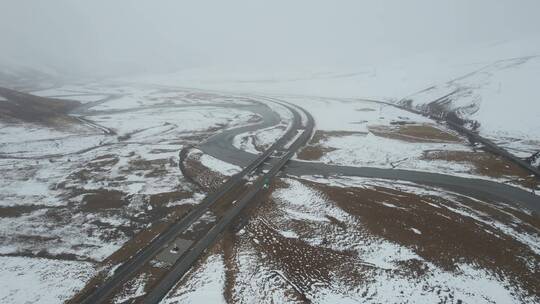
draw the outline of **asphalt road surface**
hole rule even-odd
[[[300,131],[302,124],[300,115],[294,107],[283,104],[294,116],[284,135],[261,155],[250,155],[250,160],[242,171],[228,179],[217,191],[210,194],[198,205],[185,216],[162,233],[144,248],[123,264],[108,279],[85,296],[81,303],[87,304],[96,303],[102,303],[108,300],[111,295],[159,253],[182,232],[198,219],[214,204],[230,190],[241,183],[243,183],[243,179],[268,160],[273,153],[282,148],[289,141],[296,136],[297,132],[303,132],[303,136],[299,137],[282,158],[274,164],[272,169],[266,174],[264,178],[272,178],[294,154],[301,145],[309,140],[313,126],[312,122],[309,132]],[[191,265],[205,248],[215,240],[219,234],[237,215],[262,187],[261,182],[259,181],[251,186],[247,196],[243,196],[206,236],[195,244],[179,262],[182,265]],[[219,149],[221,142],[232,140],[235,134],[256,130],[276,125],[281,121],[279,116],[267,106],[261,103],[260,104],[246,107],[263,117],[262,122],[251,125],[230,129],[208,139],[203,145],[210,143],[210,146]],[[176,282],[166,276],[149,299],[161,299],[172,285]],[[173,271],[168,273],[177,276],[178,272],[178,262]],[[181,271],[188,271],[185,267]]]
[[[207,233],[192,246],[186,254],[181,257],[173,267],[149,293],[144,298],[143,303],[148,304],[155,304],[159,303],[204,252],[207,249],[217,240],[219,236],[233,221],[240,213],[255,197],[279,172],[298,150],[310,140],[314,127],[314,122],[312,118],[308,113],[301,109],[309,117],[303,130],[298,130],[301,126],[301,118],[296,109],[288,104],[280,103],[293,113],[293,123],[288,133],[302,132],[288,148],[282,150],[282,156],[272,160],[269,171],[257,179],[255,183],[245,192],[238,198],[236,203],[225,214]],[[291,134],[287,134],[277,142],[278,149],[283,147],[287,143],[287,139],[291,139]]]
[[[144,303],[158,303],[192,265],[202,253],[216,241],[219,236],[264,187],[266,183],[281,171],[291,175],[351,176],[406,181],[437,187],[488,201],[518,204],[540,214],[540,201],[538,197],[522,189],[491,181],[440,174],[407,170],[328,165],[322,163],[291,160],[298,149],[307,143],[311,137],[314,127],[314,121],[309,112],[281,100],[269,98],[257,98],[266,102],[279,103],[293,113],[293,118],[285,134],[267,150],[260,154],[253,154],[236,148],[233,144],[234,137],[240,134],[277,125],[280,121],[279,115],[263,103],[241,107],[260,116],[262,120],[254,124],[226,130],[209,138],[197,147],[204,152],[220,160],[243,167],[241,172],[233,176],[215,192],[209,195],[187,215],[172,226],[120,267],[114,274],[87,296],[82,303],[101,303],[135,274],[158,253],[207,211],[216,201],[260,167],[264,165],[268,172],[258,178],[256,182],[238,197],[237,201],[214,226],[185,253],[144,299]],[[297,138],[288,148],[284,148],[293,138]],[[300,110],[306,119],[303,125]],[[280,151],[279,156],[274,152]]]
[[[290,160],[283,170],[285,173],[296,176],[309,175],[333,176],[337,175],[407,181],[430,186],[439,187],[446,190],[470,196],[490,202],[501,202],[521,205],[540,214],[540,198],[528,191],[515,187],[493,181],[434,173],[409,170],[365,167],[340,166],[308,161]],[[214,157],[239,166],[246,166],[256,155],[240,150],[233,145],[232,137],[244,132],[235,133],[230,132],[224,137],[216,135],[219,140],[201,145],[201,150]]]

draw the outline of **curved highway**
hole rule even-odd
[[[290,160],[299,149],[310,141],[314,127],[314,120],[309,120],[302,126],[301,117],[297,110],[299,110],[308,115],[306,111],[301,108],[297,109],[294,107],[285,103],[276,102],[288,109],[293,115],[292,121],[284,135],[262,154],[258,158],[268,159],[270,155],[265,156],[269,151],[282,153],[269,161],[269,170],[257,178],[256,180],[247,190],[236,197],[236,201],[207,233],[196,241],[182,257],[180,257],[172,268],[150,291],[144,298],[142,303],[147,304],[158,304],[176,284],[202,254],[217,240],[219,236],[240,214],[253,200],[259,192],[264,191],[270,180],[274,178]],[[236,128],[225,132],[207,141],[207,145],[223,137],[227,138],[235,133]],[[236,176],[247,177],[252,170],[262,164],[256,160],[246,168],[250,168],[248,174],[238,174],[232,177],[228,182],[234,179]],[[252,174],[253,177],[258,176]]]
[[[301,146],[306,145],[313,133],[315,122],[312,116],[302,108],[282,100],[261,97],[252,105],[240,107],[261,116],[261,121],[250,125],[227,129],[209,138],[197,147],[202,151],[220,160],[243,167],[241,172],[233,176],[215,192],[210,194],[195,208],[126,262],[110,277],[83,297],[82,303],[100,303],[105,301],[121,286],[181,233],[204,214],[220,198],[244,181],[246,177],[255,174],[257,168],[264,166],[268,171],[259,177],[255,183],[237,198],[236,204],[226,212],[224,216],[176,262],[172,268],[144,298],[143,303],[158,303],[197,259],[220,235],[268,182],[272,178],[281,171],[294,176],[311,175],[339,175],[407,181],[436,187],[488,201],[518,204],[540,214],[540,201],[539,197],[524,190],[495,182],[481,179],[465,178],[441,174],[408,170],[328,165],[321,163],[290,160]],[[236,135],[278,125],[282,118],[260,99],[285,107],[293,114],[293,118],[284,134],[270,148],[259,154],[253,154],[234,147],[233,142]],[[299,112],[303,113],[305,117],[304,123]]]
[[[189,228],[191,224],[200,219],[209,209],[234,188],[242,185],[245,181],[257,168],[262,166],[276,152],[286,152],[277,161],[271,159],[271,169],[261,177],[250,187],[248,192],[243,194],[238,198],[238,202],[229,209],[226,214],[204,237],[199,240],[183,255],[169,272],[152,290],[145,298],[144,303],[158,303],[183,274],[188,270],[205,249],[209,247],[264,186],[270,179],[274,177],[293,156],[301,146],[309,141],[313,125],[307,130],[302,131],[302,135],[296,139],[297,134],[302,126],[301,118],[296,109],[284,104],[287,109],[294,115],[286,132],[276,142],[260,155],[245,156],[241,159],[251,158],[244,167],[242,171],[232,176],[217,190],[209,194],[205,199],[179,220],[173,224],[118,268],[114,273],[98,286],[94,286],[85,294],[81,295],[81,299],[74,299],[79,303],[104,303],[124,284],[154,258],[169,246],[178,236]],[[242,106],[242,108],[249,109],[263,117],[262,121],[251,125],[226,130],[218,135],[210,138],[201,145],[215,148],[218,151],[223,148],[222,143],[230,141],[238,134],[275,125],[281,121],[279,116],[266,105],[257,103],[252,106]],[[286,144],[294,139],[294,143],[286,149]],[[231,153],[228,158],[234,158]]]
[[[314,162],[291,160],[283,170],[287,174],[298,176],[307,175],[339,175],[407,181],[430,186],[442,188],[449,191],[473,197],[488,202],[492,201],[519,205],[540,214],[540,197],[522,189],[493,181],[474,178],[469,178],[421,171],[367,167],[340,166]],[[213,140],[207,142],[199,146],[201,150],[214,157],[229,163],[244,167],[257,157],[256,155],[236,148],[232,143],[235,136],[254,129],[249,127],[245,130],[240,128],[227,131],[214,136]],[[255,113],[259,114],[264,119],[269,119],[264,126],[272,125],[275,121],[269,113],[261,112],[255,109]],[[313,121],[313,117],[305,110],[308,120]],[[285,102],[272,98],[266,99],[273,102]]]

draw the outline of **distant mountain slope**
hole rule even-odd
[[[244,92],[253,92],[273,94],[319,96],[341,98],[363,98],[393,102],[442,116],[450,114],[460,119],[471,121],[470,126],[476,126],[481,135],[490,139],[519,157],[526,158],[540,150],[540,94],[537,89],[540,76],[540,39],[536,36],[525,36],[504,41],[480,42],[476,45],[451,49],[432,50],[401,58],[391,58],[383,62],[374,62],[360,66],[336,67],[305,66],[301,67],[248,67],[243,70],[239,66],[189,69],[166,75],[132,77],[126,80],[137,82]]]
[[[60,78],[58,74],[53,70],[40,67],[30,67],[18,64],[0,64],[0,87],[5,87],[21,91],[29,91],[49,88],[58,85]]]
[[[537,88],[540,77],[540,56],[528,56],[494,61],[478,69],[446,82],[429,87],[400,100],[398,104],[409,107],[441,117],[450,116],[468,122],[467,127],[476,129],[482,135],[496,141],[519,156],[526,157],[540,150],[540,95]]]
[[[0,121],[13,123],[20,122],[26,122],[55,127],[63,125],[67,123],[79,123],[77,120],[67,115],[67,113],[80,105],[80,103],[76,101],[47,98],[37,96],[1,87],[0,88]]]

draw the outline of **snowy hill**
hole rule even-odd
[[[16,63],[5,63],[0,62],[0,87],[5,87],[21,91],[27,91],[43,89],[55,86],[60,82],[60,77],[59,73],[52,69],[35,65]]]
[[[526,37],[522,39],[485,44],[458,49],[418,54],[412,57],[395,59],[369,65],[344,67],[304,67],[292,66],[288,68],[225,66],[182,70],[174,74],[132,77],[128,81],[244,92],[253,92],[288,95],[322,96],[340,98],[363,98],[402,103],[407,100],[412,107],[419,109],[438,101],[445,111],[454,111],[465,119],[477,120],[480,124],[480,134],[497,142],[522,158],[540,149],[540,106],[540,102],[536,89],[540,74],[540,37]]]

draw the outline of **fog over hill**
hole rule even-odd
[[[540,93],[540,0],[293,0],[159,0],[1,0],[0,5],[0,233],[0,303],[364,303],[540,303]]]
[[[220,65],[235,68],[239,65],[264,67],[317,65],[346,67],[382,64],[391,61],[403,61],[410,55],[457,50],[484,43],[498,43],[521,37],[538,36],[540,3],[534,0],[513,1],[465,0],[437,2],[427,0],[399,1],[395,0],[373,1],[260,1],[235,0],[231,1],[136,1],[67,1],[2,1],[0,11],[5,12],[0,20],[0,26],[3,39],[0,60],[3,66],[17,65],[47,67],[68,75],[112,75],[154,72],[169,72],[185,68]]]

